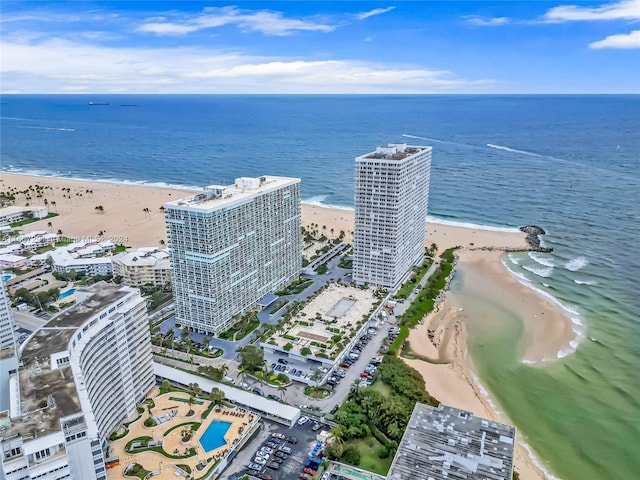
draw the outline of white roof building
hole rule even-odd
[[[141,286],[147,284],[152,284],[158,287],[164,287],[170,284],[171,280],[171,269],[169,257],[169,253],[164,250],[159,250],[154,247],[143,247],[136,250],[121,253],[112,257],[113,265],[113,275],[122,277],[124,283],[133,286]]]

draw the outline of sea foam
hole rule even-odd
[[[516,149],[506,146],[492,144],[488,143],[490,144],[486,144],[486,146],[492,148],[509,152],[538,157],[542,157],[544,156],[536,153]]]
[[[573,259],[567,262],[564,266],[567,270],[574,271],[576,271],[584,267],[589,263],[587,259],[585,257],[581,256]]]
[[[528,255],[530,258],[539,264],[548,267],[554,267],[555,263],[546,255],[538,252],[529,252]]]
[[[444,219],[428,215],[427,214],[427,222],[429,223],[460,227],[471,229],[500,232],[515,233],[521,232],[518,228],[514,227],[505,227],[486,225],[482,225],[466,222],[462,222]]]
[[[554,270],[553,266],[548,266],[548,267],[536,265],[524,265],[523,268],[532,273],[540,277],[547,278],[552,276]]]

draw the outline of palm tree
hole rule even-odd
[[[218,367],[221,372],[223,377],[226,375],[229,369],[228,365],[225,363]]]
[[[57,235],[62,235],[63,233],[64,232],[60,229],[59,230],[58,228]]]
[[[146,217],[148,214],[150,219],[150,209],[146,207],[143,210],[143,211]]]
[[[363,384],[362,380],[358,377],[354,382],[353,384],[352,395],[354,399],[358,398],[361,392],[361,388]]]
[[[165,240],[161,239],[159,242],[160,246],[163,247],[164,247],[166,243]]]
[[[170,338],[171,345],[171,349],[173,352],[174,341],[174,337],[175,333],[172,327],[167,332],[167,334]]]
[[[195,400],[193,396],[189,396],[189,400],[188,398],[187,403],[189,406],[189,413],[186,415],[189,416],[192,414],[193,414],[192,406],[195,402]]]
[[[286,388],[284,385],[280,384],[277,388],[279,393],[280,393],[280,400],[283,401],[283,397],[285,390],[286,392]]]
[[[209,343],[210,345],[210,338],[206,336],[203,339],[203,343],[205,346],[205,348],[208,352]]]
[[[49,229],[50,227],[50,233],[52,230],[52,226],[53,226],[52,222],[48,222],[47,225]]]
[[[334,445],[340,445],[344,443],[344,439],[346,432],[345,428],[341,425],[334,426],[329,432],[329,437]]]
[[[191,386],[191,388],[193,392],[196,397],[200,395],[202,393],[202,389],[199,385],[198,383],[193,383]]]
[[[208,399],[214,403],[215,406],[220,405],[225,398],[225,395],[223,391],[217,388],[213,388],[210,393],[208,397]]]
[[[161,386],[161,390],[166,393],[167,392],[171,389],[171,385],[170,381],[165,379],[162,383]]]

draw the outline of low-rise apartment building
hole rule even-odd
[[[169,257],[169,253],[163,250],[159,250],[153,247],[144,247],[133,251],[125,252],[116,255],[112,257],[113,269],[113,275],[122,277],[123,283],[133,286],[141,286],[149,284],[153,285],[157,287],[166,288],[171,285],[171,269]]]

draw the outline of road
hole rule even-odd
[[[322,400],[315,400],[303,394],[305,385],[294,381],[282,395],[284,402],[294,406],[306,405],[318,407],[323,412],[328,414],[335,405],[339,405],[346,399],[354,381],[358,379],[371,359],[377,355],[387,334],[387,329],[391,326],[397,324],[397,318],[403,314],[417,295],[414,290],[403,303],[397,303],[394,308],[395,315],[389,315],[386,321],[380,321],[378,331],[362,351],[358,360],[346,371],[346,375],[334,389],[331,396]],[[231,342],[218,339],[211,339],[210,345],[223,349],[226,353],[215,359],[208,359],[201,357],[194,359],[204,365],[218,366],[226,362],[229,368],[227,375],[239,382],[240,378],[236,350],[239,346],[247,345],[252,336],[250,335],[238,342]],[[330,270],[325,276],[304,276],[315,280],[313,285],[300,294],[288,296],[291,301],[298,300],[303,301],[332,279],[341,278],[350,274],[350,270],[337,268],[338,258],[330,262]],[[176,351],[173,356],[184,359],[184,361],[178,361],[156,356],[157,361],[173,366],[195,370],[196,366],[189,365],[189,355]],[[250,377],[242,379],[251,386],[258,386],[266,395],[271,394],[281,397],[281,393],[277,389]],[[277,320],[286,310],[282,309],[277,315],[273,315],[268,308],[259,313],[260,322],[274,324]],[[422,288],[430,277],[435,271],[439,262],[435,261],[415,288]],[[167,331],[175,323],[173,319],[163,323],[163,331]],[[203,334],[191,333],[191,337],[197,341],[202,341]],[[159,348],[154,346],[154,351],[159,352]]]

